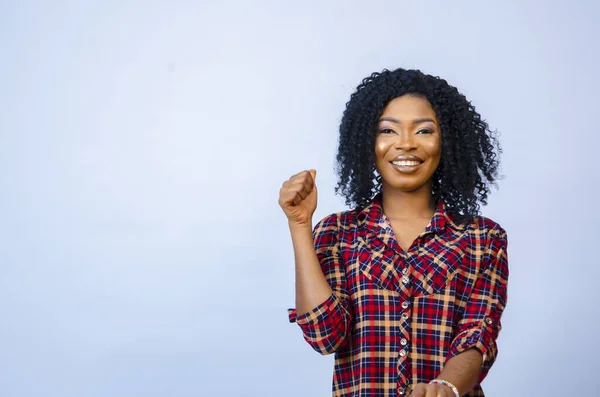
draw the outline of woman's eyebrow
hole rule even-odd
[[[425,118],[418,118],[411,121],[412,125],[415,125],[427,122],[433,122],[435,125],[436,123],[434,119],[427,117],[423,117]],[[401,120],[397,119],[393,117],[382,117],[378,120],[381,121],[379,122],[386,121],[392,122],[398,124],[402,124]]]

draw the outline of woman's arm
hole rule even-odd
[[[313,233],[312,228],[312,218],[317,202],[317,190],[315,182],[316,170],[300,172],[285,182],[281,188],[279,202],[287,217],[294,249],[296,282],[296,309],[289,309],[289,318],[291,322],[296,322],[302,329],[305,339],[317,351],[323,354],[329,354],[335,352],[345,342],[351,320],[346,285],[345,269],[340,260],[338,238],[339,222],[337,214],[327,217],[317,224]]]
[[[471,390],[478,384],[483,361],[482,354],[474,349],[470,349],[451,358],[446,364],[437,378],[452,383],[457,389],[461,396]],[[454,393],[450,387],[442,384],[420,384],[415,387],[410,397],[436,397],[440,395],[451,397],[455,397]]]
[[[312,227],[310,226],[290,224],[290,231],[293,245],[295,260],[295,273],[296,309],[297,313],[304,314],[314,309],[332,295],[332,290],[330,286],[327,282],[320,265],[315,249],[313,238]]]
[[[351,313],[347,288],[345,267],[340,259],[338,238],[339,222],[339,215],[331,215],[320,221],[316,226],[312,235],[306,229],[301,233],[296,228],[292,237],[293,241],[296,260],[296,298],[298,305],[298,310],[290,309],[290,321],[295,322],[302,328],[305,339],[314,349],[322,354],[330,354],[336,352],[346,342],[351,322]]]

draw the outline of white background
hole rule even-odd
[[[509,232],[510,291],[497,360],[483,386],[489,396],[598,396],[597,372],[600,367],[598,289],[598,147],[600,5],[592,1],[236,1],[0,1],[0,395],[4,397],[259,396],[330,396],[333,357],[321,357],[304,342],[298,327],[288,323],[286,309],[294,304],[293,256],[285,219],[276,202],[282,180],[305,168],[317,168],[320,199],[315,219],[346,208],[333,191],[337,127],[346,101],[362,78],[384,68],[416,68],[445,78],[469,97],[491,126],[502,133],[504,178],[484,211]]]

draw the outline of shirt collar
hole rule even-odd
[[[359,211],[358,216],[359,226],[364,226],[374,231],[376,235],[381,233],[385,233],[387,228],[391,226],[383,212],[381,194],[377,194],[366,207]],[[464,229],[464,225],[455,221],[450,215],[447,210],[444,202],[440,200],[437,205],[434,215],[422,234],[433,233],[438,233],[444,230],[447,226],[456,230]]]

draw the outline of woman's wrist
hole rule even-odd
[[[307,222],[300,223],[298,222],[292,221],[288,221],[288,225],[290,229],[290,231],[295,231],[299,230],[300,231],[308,229],[312,234],[312,219]]]
[[[431,381],[430,384],[437,384],[446,386],[451,389],[455,396],[456,397],[461,397],[461,396],[456,386],[450,382],[442,379],[435,379]]]

